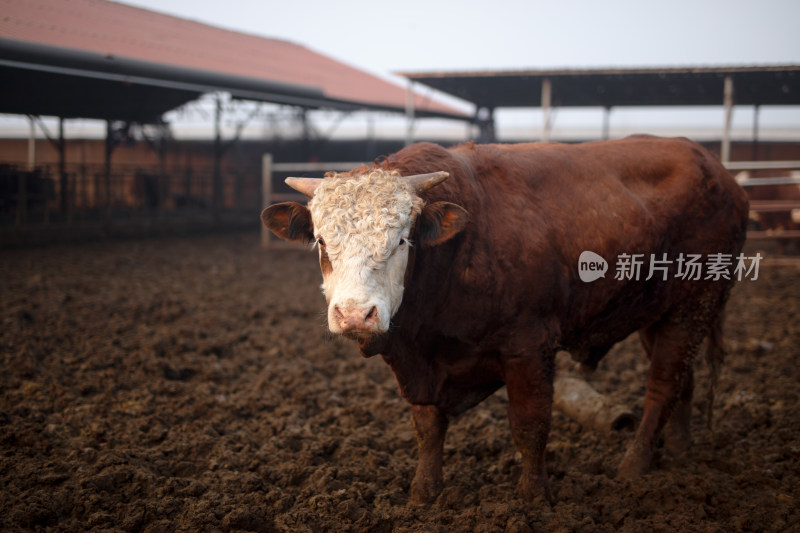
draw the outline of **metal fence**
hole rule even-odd
[[[750,172],[753,177],[736,180],[754,196],[752,190],[771,186],[771,197],[767,199],[751,199],[750,211],[758,217],[761,213],[780,213],[787,222],[782,228],[765,227],[748,231],[748,239],[758,240],[769,239],[800,239],[800,220],[796,220],[800,211],[800,197],[784,193],[783,187],[795,187],[800,184],[800,178],[789,176],[765,176],[764,172],[768,173],[800,171],[800,161],[756,161],[752,162],[730,162],[725,165],[728,170],[735,174],[744,171]],[[264,154],[262,162],[262,206],[268,206],[275,202],[290,201],[302,202],[306,200],[304,196],[290,189],[283,183],[283,179],[292,173],[301,176],[311,173],[320,174],[327,171],[338,171],[349,170],[363,164],[357,162],[273,163],[272,154]],[[261,240],[263,248],[287,244],[275,238],[267,228],[261,226]],[[761,215],[762,221],[775,217]]]
[[[150,227],[160,224],[196,224],[199,220],[211,224],[240,219],[254,222],[263,207],[279,201],[304,201],[305,197],[284,185],[283,178],[290,175],[320,175],[324,172],[349,170],[363,164],[358,162],[274,163],[271,154],[263,154],[261,170],[236,166],[222,166],[220,198],[214,202],[214,170],[212,166],[188,165],[165,166],[155,165],[114,165],[110,170],[102,164],[67,164],[62,172],[58,165],[42,165],[28,170],[24,165],[0,164],[0,245],[9,240],[8,236],[39,228],[51,230],[58,228],[75,229],[75,225],[113,227],[115,223],[123,223],[135,233],[136,222],[140,222]],[[739,182],[751,194],[751,212],[762,219],[780,217],[789,221],[781,229],[765,227],[748,232],[748,239],[798,239],[800,235],[800,199],[789,187],[800,185],[800,178],[794,176],[800,169],[800,161],[773,161],[769,162],[731,162],[725,166],[733,173],[749,172],[745,180],[739,175]],[[262,246],[269,247],[278,243],[266,228],[262,228]],[[770,188],[772,196],[756,193]]]
[[[264,154],[262,160],[262,206],[265,207],[277,202],[297,201],[303,203],[308,198],[288,187],[282,180],[291,175],[302,177],[309,173],[321,174],[328,171],[345,171],[361,166],[362,162],[325,162],[303,163],[274,163],[272,154]],[[287,243],[276,238],[267,228],[261,225],[261,243],[263,248],[276,247],[296,246],[291,243]]]
[[[160,212],[175,212],[186,208],[211,210],[213,203],[213,168],[185,167],[163,168],[148,166],[116,166],[108,173],[103,165],[67,165],[63,179],[57,165],[45,165],[28,170],[21,166],[4,164],[0,168],[0,222],[4,225],[25,225],[94,218],[101,215],[112,219],[133,214],[151,215]],[[221,208],[229,210],[259,209],[261,181],[257,172],[245,172],[235,166],[222,169],[222,189]]]
[[[0,164],[0,245],[34,243],[41,240],[78,240],[96,235],[108,236],[176,232],[184,228],[191,231],[210,230],[228,227],[246,227],[246,221],[256,221],[261,207],[261,184],[259,168],[252,170],[235,166],[222,166],[218,200],[214,199],[214,170],[212,166],[189,165],[185,166],[115,165],[108,170],[103,164],[68,164],[62,171],[59,165],[41,165],[29,170],[25,165]]]
[[[759,227],[748,231],[747,240],[792,240],[800,238],[800,192],[797,188],[800,183],[800,177],[795,176],[800,170],[800,161],[751,161],[747,162],[730,162],[725,164],[726,168],[735,175],[739,184],[747,190],[750,197],[750,206],[751,216]],[[778,173],[791,175],[774,175]]]

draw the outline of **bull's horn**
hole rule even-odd
[[[448,178],[449,173],[444,171],[440,171],[436,172],[409,176],[405,177],[411,184],[417,194],[424,192],[441,183]]]
[[[289,177],[285,179],[285,183],[292,188],[309,197],[313,197],[316,189],[321,183],[323,179],[314,178]]]

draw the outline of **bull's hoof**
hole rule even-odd
[[[651,451],[642,449],[634,445],[629,448],[620,464],[617,475],[618,478],[632,480],[636,479],[648,472],[653,455]]]
[[[529,502],[545,502],[552,505],[553,499],[547,479],[521,477],[517,487],[517,493],[520,499]]]
[[[664,447],[668,452],[674,456],[679,457],[687,452],[691,443],[691,434],[688,425],[677,423],[671,420],[666,425],[663,432]]]
[[[437,497],[441,491],[442,487],[442,483],[428,478],[424,479],[415,478],[411,486],[410,492],[409,505],[424,505],[432,503]]]

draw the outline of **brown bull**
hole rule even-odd
[[[415,144],[375,164],[321,180],[289,179],[291,185],[311,197],[308,207],[295,203],[274,204],[262,213],[263,223],[283,239],[314,241],[318,245],[330,330],[357,340],[365,357],[380,354],[396,375],[401,394],[411,405],[420,458],[411,488],[411,502],[431,501],[441,488],[443,443],[449,419],[475,405],[505,384],[509,398],[508,416],[515,444],[522,457],[520,495],[529,498],[547,491],[545,448],[551,421],[555,353],[563,349],[593,367],[615,343],[638,330],[651,363],[642,420],[618,473],[630,478],[646,471],[663,428],[666,447],[681,452],[689,445],[689,414],[693,388],[692,361],[704,337],[710,337],[709,357],[716,364],[722,359],[720,321],[732,280],[732,266],[721,265],[714,276],[685,276],[683,259],[721,254],[735,259],[743,244],[749,204],[743,191],[713,156],[689,140],[633,137],[622,140],[582,144],[462,145],[447,149],[431,144]],[[634,256],[658,261],[659,271],[615,274],[614,267],[595,281],[581,281],[579,259],[588,250],[613,264],[616,258]]]

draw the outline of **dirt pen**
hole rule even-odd
[[[529,504],[516,499],[515,486],[520,469],[505,417],[507,398],[502,390],[452,423],[445,449],[445,489],[431,506],[408,507],[407,500],[416,454],[409,409],[397,392],[392,374],[379,358],[362,359],[354,345],[327,335],[316,254],[293,250],[262,250],[256,233],[204,238],[145,240],[2,251],[0,257],[2,325],[0,394],[0,530],[7,531],[543,531],[797,531],[800,526],[800,269],[793,260],[771,265],[767,251],[757,279],[738,283],[728,307],[727,336],[729,355],[718,384],[713,431],[704,426],[706,365],[698,359],[692,447],[685,458],[657,455],[655,471],[632,483],[614,479],[617,465],[633,434],[628,431],[600,432],[580,425],[557,410],[547,451],[554,504]],[[618,345],[589,379],[594,388],[640,416],[647,364],[635,336]],[[569,375],[574,368],[567,357],[559,360],[559,375]]]

